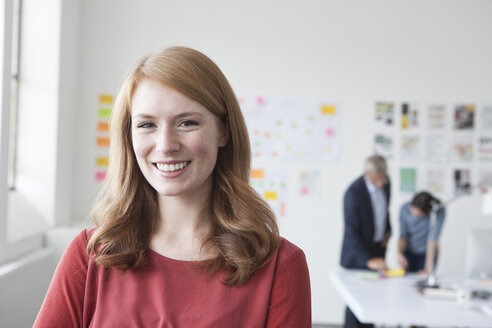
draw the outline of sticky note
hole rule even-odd
[[[96,171],[94,177],[95,181],[99,182],[103,181],[107,174],[107,171]]]
[[[277,192],[271,191],[265,191],[264,194],[264,198],[268,200],[276,200],[278,195],[277,196]]]
[[[97,125],[97,131],[102,132],[109,132],[109,123],[107,122],[98,122]]]
[[[113,96],[108,94],[100,94],[99,97],[99,103],[104,104],[112,104],[113,102]]]
[[[259,105],[263,105],[264,103],[265,102],[263,97],[257,97],[257,102]]]
[[[259,152],[255,152],[254,156],[257,157],[261,157],[261,153]]]
[[[336,107],[333,105],[322,105],[321,108],[321,113],[324,115],[335,115],[336,113]]]
[[[328,137],[332,137],[334,134],[334,130],[331,128],[327,128],[325,131],[325,135]]]
[[[311,130],[305,130],[305,134],[306,136],[310,136],[312,132]]]
[[[385,270],[382,272],[384,276],[389,277],[394,277],[401,276],[405,275],[405,270],[403,269],[392,269],[388,270]]]
[[[300,191],[301,195],[305,196],[309,194],[309,189],[306,187],[302,187]]]
[[[98,137],[96,142],[98,147],[109,147],[110,143],[110,138],[106,137]]]
[[[285,202],[282,202],[280,205],[279,217],[280,216],[285,216]]]
[[[278,153],[276,152],[272,152],[271,156],[274,158],[278,157]]]
[[[308,121],[312,122],[313,120],[314,122],[314,116],[313,115],[309,115],[308,117]]]
[[[276,123],[277,126],[282,126],[283,124],[282,120],[277,120]]]
[[[264,179],[264,170],[256,169],[252,169],[251,172],[251,178],[254,179]]]
[[[106,166],[106,168],[109,164],[109,158],[107,157],[97,157],[96,160],[96,165],[99,166]]]
[[[356,272],[355,275],[357,278],[362,279],[380,279],[381,277],[381,275],[377,272]]]
[[[111,109],[109,108],[100,108],[98,112],[99,119],[100,118],[109,119],[111,116]]]

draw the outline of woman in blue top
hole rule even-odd
[[[431,267],[431,258],[430,251],[434,249],[436,256],[438,251],[438,245],[437,241],[442,227],[445,215],[445,207],[440,207],[437,212],[437,220],[433,236],[430,235],[430,215],[432,210],[433,204],[440,204],[439,200],[427,192],[420,192],[414,196],[411,202],[407,202],[401,207],[400,216],[400,238],[398,244],[398,263],[409,272],[417,272],[423,274],[428,273]]]

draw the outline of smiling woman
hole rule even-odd
[[[157,192],[158,197],[162,197],[161,202],[165,202],[165,196],[180,196],[194,199],[206,197],[210,194],[212,186],[212,172],[215,166],[219,147],[224,147],[227,142],[227,134],[224,125],[209,111],[202,105],[190,99],[161,83],[154,81],[146,80],[139,85],[134,94],[132,105],[132,134],[133,146],[139,166],[145,178]]]
[[[217,66],[206,55],[188,48],[174,47],[139,61],[123,85],[114,107],[111,128],[110,164],[107,177],[92,213],[97,228],[83,231],[72,241],[59,265],[34,327],[68,326],[223,327],[311,327],[311,306],[309,274],[304,254],[299,248],[279,236],[275,218],[268,206],[249,185],[250,161],[249,141],[245,124],[235,96],[227,80]]]

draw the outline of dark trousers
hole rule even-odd
[[[374,326],[373,324],[367,323],[361,323],[349,308],[350,307],[346,307],[345,314],[345,322],[343,327],[346,328],[373,328]]]
[[[408,264],[407,271],[410,272],[417,272],[423,269],[424,269],[425,264],[425,260],[426,254],[417,254],[413,253],[408,250],[405,250],[404,255],[406,257]]]

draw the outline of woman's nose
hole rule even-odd
[[[175,152],[180,149],[180,143],[179,136],[178,132],[174,129],[167,127],[162,129],[161,133],[158,134],[156,144],[156,150],[164,154],[170,154]]]

